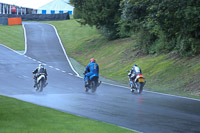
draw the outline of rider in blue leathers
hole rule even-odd
[[[85,73],[84,71],[85,75],[84,78],[85,86],[88,86],[89,82],[89,77],[95,74],[97,76],[99,76],[99,67],[97,63],[95,63],[95,59],[93,58],[89,60],[91,61],[90,62],[85,69]]]

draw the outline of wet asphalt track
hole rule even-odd
[[[0,94],[48,107],[57,109],[65,112],[69,112],[78,115],[106,122],[146,133],[189,133],[193,132],[196,133],[200,132],[200,101],[165,95],[148,92],[145,91],[140,95],[131,94],[129,90],[126,88],[103,84],[99,87],[96,93],[84,93],[83,79],[77,77],[75,72],[71,68],[60,44],[55,31],[53,27],[47,24],[35,23],[25,23],[27,42],[26,52],[25,55],[21,55],[1,45],[0,46]],[[40,93],[35,92],[33,88],[32,70],[36,68],[39,62],[45,63],[49,75],[48,78],[49,85],[44,90],[44,92]]]

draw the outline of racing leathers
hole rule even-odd
[[[141,74],[142,74],[142,72],[140,68],[136,65],[134,65],[131,70],[128,74],[129,78],[130,81],[134,81],[136,77],[136,75]]]
[[[90,63],[89,63],[85,69],[85,70],[84,74],[85,72],[84,80],[86,87],[89,83],[89,77],[94,74],[97,74],[95,75],[99,76],[99,67],[97,63],[93,62],[92,62]]]
[[[45,82],[47,79],[47,72],[45,68],[43,67],[45,66],[39,66],[39,67],[35,69],[32,73],[35,74],[34,77],[34,87],[36,87],[37,83],[37,79],[40,75],[42,73],[46,74],[45,75]]]

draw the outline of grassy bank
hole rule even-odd
[[[93,57],[97,59],[97,61],[100,66],[100,74],[106,77],[117,81],[118,82],[128,83],[126,70],[131,69],[132,65],[136,64],[140,66],[147,81],[146,87],[148,90],[160,92],[177,95],[185,96],[200,99],[200,63],[199,56],[193,57],[181,57],[172,53],[168,54],[156,55],[143,55],[138,49],[134,47],[135,43],[134,39],[131,38],[121,39],[113,41],[107,41],[106,38],[102,37],[95,28],[92,28],[88,26],[82,26],[74,20],[65,21],[47,22],[48,23],[55,25],[61,38],[66,50],[70,57],[72,57],[85,66],[88,64],[89,59]]]
[[[44,107],[39,106],[25,102],[20,101],[15,99],[2,96],[0,96],[0,133],[12,133],[10,132],[19,133],[52,133],[54,132],[65,133],[109,133],[113,132],[120,133],[125,133],[134,132],[129,130],[118,127],[117,126],[89,119],[73,115],[58,111]]]
[[[3,44],[13,49],[18,50],[23,50],[24,48],[24,40],[23,27],[20,25],[16,25],[10,26],[0,25],[0,44]]]

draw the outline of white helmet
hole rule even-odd
[[[44,68],[44,66],[41,62],[39,65],[39,68]]]

